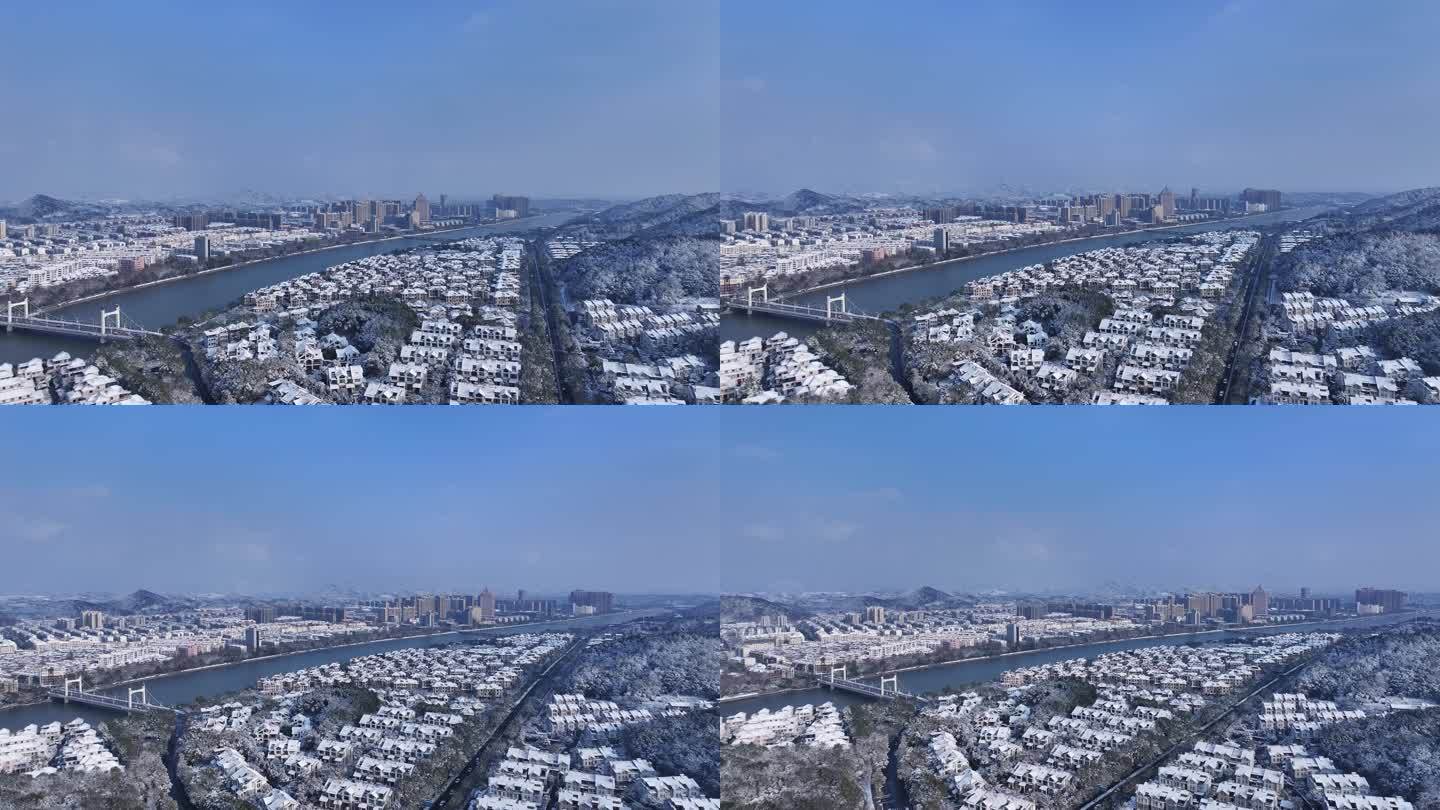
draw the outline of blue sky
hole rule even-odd
[[[1350,589],[1359,584],[1440,590],[1437,485],[1440,430],[1425,409],[1115,408],[817,408],[266,409],[262,408],[14,409],[5,412],[6,454],[26,463],[0,466],[0,593],[93,589],[276,592],[324,588],[566,590],[576,587],[651,592],[855,589],[1083,589],[1111,582],[1166,588]]]
[[[909,589],[923,585],[955,589],[1082,589],[1111,581],[1150,587],[1351,589],[1363,583],[1440,590],[1440,546],[1435,543],[1440,428],[1421,409],[1050,408],[1011,410],[988,408],[917,409],[840,407],[736,412],[726,420],[726,433],[735,438],[718,468],[727,476],[726,534],[734,537],[723,556],[726,584],[733,590]]]
[[[68,409],[9,409],[5,415],[6,453],[27,463],[0,467],[1,593],[95,589],[269,592],[318,589],[330,584],[367,589],[494,589],[554,592],[585,588],[632,592],[717,592],[718,531],[713,492],[715,448],[714,412],[674,409],[476,409],[412,408],[399,412],[364,409],[158,408],[108,412]]]
[[[729,6],[721,17],[725,141],[733,146],[724,179],[730,188],[787,190],[802,185],[837,191],[950,191],[998,184],[1158,189],[1161,185],[1222,191],[1250,185],[1295,190],[1393,190],[1440,183],[1440,155],[1432,146],[1439,118],[1440,54],[1433,46],[1440,5],[1422,0],[1362,4],[1337,0],[1231,0],[1209,3],[954,2],[929,0],[898,5],[862,2],[772,4],[759,16]]]
[[[777,3],[752,8],[713,0],[419,0],[409,3],[296,3],[268,0],[223,4],[154,0],[140,4],[82,0],[68,3],[19,3],[5,12],[0,74],[6,77],[6,124],[0,128],[0,201],[42,192],[65,196],[156,197],[226,193],[245,188],[282,193],[378,195],[518,193],[623,197],[702,190],[943,192],[985,189],[1003,183],[1043,190],[1177,187],[1223,192],[1250,185],[1287,189],[1386,191],[1440,183],[1440,155],[1432,144],[1440,119],[1440,58],[1431,39],[1440,26],[1440,4],[1419,0],[1363,4],[1338,0],[1232,0],[1204,3],[917,0],[900,6],[859,0]]]
[[[83,2],[11,4],[5,9],[0,74],[6,77],[6,121],[0,129],[0,201],[45,192],[60,195],[153,196],[253,189],[280,192],[412,195],[513,193],[638,195],[716,186],[716,4],[646,0],[563,2],[512,0],[304,3],[269,0],[200,4],[168,0],[131,3]]]

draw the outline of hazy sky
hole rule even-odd
[[[717,592],[719,531],[714,494],[715,411],[702,409],[446,408],[366,409],[154,408],[99,413],[88,409],[6,409],[5,455],[26,463],[0,465],[0,594],[82,590],[233,591],[251,593],[320,589],[330,584],[376,590],[439,589],[557,592],[580,588],[633,592]]]
[[[0,201],[33,194],[152,197],[252,190],[285,193],[464,195],[497,191],[616,197],[705,190],[960,191],[1008,183],[1042,190],[1176,187],[1221,192],[1251,185],[1297,190],[1387,191],[1439,183],[1440,53],[1433,46],[1440,5],[1426,0],[1360,3],[1349,0],[1101,3],[920,0],[900,6],[863,0],[774,3],[755,8],[709,0],[418,0],[408,3],[180,2],[89,2],[18,3],[5,10],[0,75],[7,77],[4,125],[0,127]]]
[[[1357,584],[1440,590],[1440,546],[1437,542],[1440,430],[1420,409],[1123,408],[862,408],[842,407],[727,412],[726,433],[736,439],[718,469],[728,476],[725,535],[733,538],[723,556],[727,587],[741,591],[909,589],[926,584],[944,589],[1081,590],[1111,581],[1148,587],[1181,588],[1353,589]]]
[[[0,139],[0,201],[42,192],[59,195],[154,196],[239,190],[347,194],[492,193],[639,195],[716,187],[718,62],[716,3],[660,0],[585,2],[506,0],[301,2],[258,0],[230,3],[92,1],[6,4],[0,73],[6,80]]]
[[[800,186],[839,191],[943,191],[1004,183],[1108,188],[1119,187],[1234,190],[1249,185],[1295,190],[1393,190],[1440,183],[1440,155],[1433,138],[1440,125],[1440,53],[1432,45],[1440,23],[1440,5],[1426,0],[1362,3],[1349,0],[1087,3],[929,0],[900,5],[860,2],[770,4],[762,15],[742,13],[732,4],[720,18],[728,187],[788,190]]]

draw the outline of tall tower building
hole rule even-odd
[[[195,237],[194,242],[194,250],[198,263],[202,266],[207,265],[210,258],[210,244],[208,235],[200,235]]]
[[[414,210],[416,214],[416,221],[421,224],[427,224],[431,221],[430,204],[422,192],[417,197],[415,201]]]
[[[486,588],[477,596],[476,606],[483,620],[488,621],[493,621],[496,613],[496,598],[494,594]]]
[[[1163,219],[1168,220],[1172,219],[1175,212],[1175,194],[1167,187],[1160,192],[1160,206]]]
[[[1262,586],[1257,586],[1255,590],[1250,594],[1250,603],[1254,610],[1254,614],[1255,618],[1262,618],[1268,615],[1268,595]]]

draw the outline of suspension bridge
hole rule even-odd
[[[760,287],[747,289],[744,297],[734,294],[722,297],[722,306],[733,310],[828,323],[850,323],[858,320],[885,321],[883,318],[849,311],[844,291],[836,296],[827,296],[825,309],[777,301],[771,302],[768,297],[768,284]]]
[[[879,686],[847,678],[846,666],[832,668],[828,674],[814,673],[813,677],[819,685],[830,689],[843,691],[883,700],[907,699],[922,703],[928,703],[930,699],[923,696],[902,692],[898,688],[898,675],[882,676]]]
[[[20,302],[8,301],[4,322],[6,332],[18,330],[95,339],[102,343],[112,340],[128,340],[149,336],[161,336],[160,332],[146,329],[123,316],[118,305],[112,310],[101,309],[99,323],[49,316],[31,315],[29,301],[28,297]]]
[[[166,711],[179,714],[180,710],[169,707],[151,699],[144,684],[129,688],[125,699],[110,695],[84,691],[82,677],[72,678],[67,678],[62,689],[49,689],[47,695],[52,699],[66,703],[76,703],[130,713],[157,711]]]

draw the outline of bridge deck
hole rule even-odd
[[[722,298],[723,305],[729,308],[754,313],[762,313],[778,316],[825,322],[851,322],[855,320],[882,320],[873,316],[843,311],[827,310],[779,302],[751,302],[741,299]]]
[[[97,707],[129,712],[145,712],[157,710],[166,711],[177,711],[166,706],[150,702],[140,703],[134,703],[127,700],[111,696],[74,690],[50,689],[47,694],[52,699],[68,703],[73,702]]]
[[[119,327],[111,326],[102,328],[99,324],[48,318],[26,318],[16,317],[2,320],[7,331],[17,329],[28,331],[91,338],[103,340],[127,340],[145,336],[162,336],[160,332],[123,326]]]
[[[883,690],[875,685],[847,679],[833,679],[829,677],[817,675],[815,679],[819,685],[876,698],[889,700],[904,698],[924,703],[930,701],[927,697],[897,691]]]

